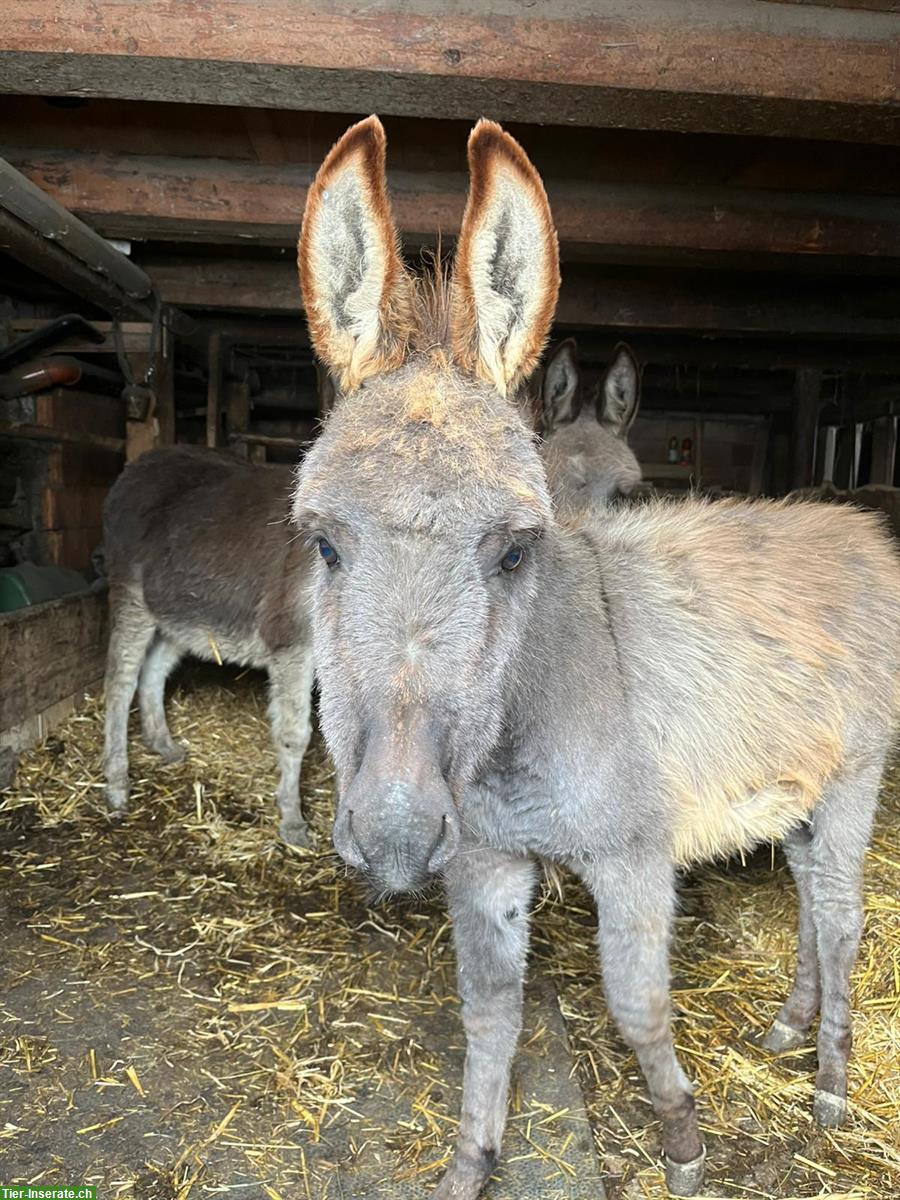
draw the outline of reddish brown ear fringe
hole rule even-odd
[[[406,354],[413,327],[413,308],[410,283],[403,265],[396,226],[391,210],[386,183],[386,135],[379,117],[372,115],[349,128],[331,149],[322,164],[308,193],[298,248],[298,266],[301,292],[312,344],[321,360],[329,366],[338,378],[344,391],[351,391],[364,377],[399,366]],[[346,346],[337,339],[325,305],[319,303],[312,253],[313,234],[323,195],[336,175],[355,157],[359,159],[358,171],[363,181],[371,220],[379,228],[384,249],[385,270],[381,294],[380,317],[381,332],[377,344],[362,362],[347,357]]]
[[[541,287],[543,298],[534,319],[532,335],[519,362],[513,365],[506,380],[506,389],[509,394],[536,366],[547,339],[556,305],[560,282],[558,240],[545,190],[539,174],[518,142],[495,122],[481,118],[472,130],[468,142],[470,188],[457,248],[453,276],[451,319],[451,346],[454,358],[460,366],[494,382],[493,376],[485,372],[479,350],[477,315],[471,272],[472,243],[490,202],[495,173],[503,163],[517,174],[523,186],[531,192],[535,209],[541,214],[546,250]]]

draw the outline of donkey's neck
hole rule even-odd
[[[597,719],[609,724],[610,733],[618,732],[625,714],[624,687],[618,656],[615,609],[605,589],[602,557],[590,536],[552,525],[540,542],[537,587],[527,633],[508,678],[505,698],[506,724],[512,742],[538,746],[574,727],[574,709],[583,710],[586,704],[596,709]]]

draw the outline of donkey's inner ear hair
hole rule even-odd
[[[460,365],[494,384],[506,396],[535,368],[549,331],[559,289],[559,259],[556,235],[542,181],[519,144],[497,124],[482,119],[473,130],[468,144],[470,191],[460,233],[452,281],[451,338],[454,357]]]
[[[596,397],[598,420],[613,427],[620,437],[627,433],[636,417],[640,402],[640,369],[634,354],[626,344],[620,343],[615,349],[612,361],[603,379]]]
[[[410,334],[412,301],[410,284],[401,259],[396,228],[390,211],[385,174],[386,138],[380,121],[373,115],[351,127],[333,147],[320,168],[308,194],[298,253],[301,286],[311,339],[319,357],[334,374],[342,392],[353,390],[365,377],[396,366],[402,361]]]
[[[541,389],[541,403],[543,432],[547,435],[560,425],[573,421],[578,415],[581,407],[580,384],[576,345],[574,339],[569,338],[558,344],[549,355],[544,371]]]

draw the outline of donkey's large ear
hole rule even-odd
[[[385,174],[386,135],[377,116],[372,116],[351,127],[329,152],[309,190],[299,246],[298,261],[302,293],[311,339],[317,354],[333,372],[343,392],[354,390],[364,378],[400,365],[404,357],[411,328],[411,288],[400,255],[396,228],[390,211]]]
[[[517,383],[534,369],[549,331],[559,290],[559,259],[556,233],[541,179],[518,143],[495,123],[481,119],[472,131],[468,145],[470,188],[458,244],[452,283],[451,329],[453,353],[458,364],[495,384],[502,394],[511,394]]]
[[[577,417],[581,406],[579,387],[579,376],[575,341],[570,338],[560,343],[550,355],[545,367],[541,390],[542,421],[544,434],[549,435],[558,426],[572,421]]]
[[[600,422],[613,426],[616,433],[623,436],[628,432],[636,416],[640,400],[640,370],[635,356],[627,345],[620,343],[616,349],[613,360],[606,373],[597,395],[597,417]]]

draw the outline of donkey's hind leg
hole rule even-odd
[[[799,911],[797,964],[794,983],[790,993],[763,1041],[764,1047],[776,1053],[798,1048],[805,1042],[810,1026],[819,1010],[820,998],[820,975],[811,883],[811,831],[808,825],[801,825],[790,832],[785,839],[783,849],[797,888]]]
[[[813,812],[810,879],[821,981],[821,1017],[817,1045],[818,1055],[814,1115],[820,1126],[838,1126],[846,1116],[847,1066],[852,1042],[850,1014],[850,974],[855,963],[863,925],[862,881],[864,860],[876,807],[883,766],[880,762],[831,784]]]
[[[676,1058],[671,1031],[668,951],[675,901],[674,872],[669,856],[645,846],[639,855],[605,855],[579,871],[595,897],[599,921],[599,944],[608,1008],[626,1042],[634,1049],[649,1089],[654,1110],[662,1121],[667,1185],[672,1195],[693,1196],[702,1186],[705,1151],[699,1132],[691,1086]]]
[[[270,717],[273,737],[278,757],[280,776],[276,797],[280,815],[279,833],[284,842],[303,847],[310,846],[309,832],[303,816],[299,788],[301,767],[311,736],[311,697],[314,676],[311,647],[294,647],[273,655],[268,665],[270,685]]]
[[[105,682],[105,727],[104,766],[107,806],[113,812],[125,811],[128,798],[128,755],[127,744],[129,711],[146,651],[155,631],[155,621],[144,603],[137,585],[114,584],[109,592],[112,624],[108,649]]]
[[[147,748],[158,754],[168,763],[178,763],[186,757],[186,749],[174,740],[168,728],[165,711],[165,695],[166,681],[182,657],[181,650],[161,632],[156,637],[148,651],[141,670],[138,688],[143,740]]]

